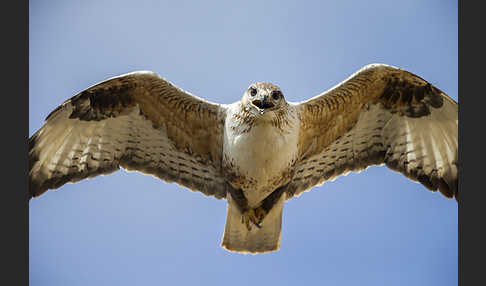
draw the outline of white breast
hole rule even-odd
[[[245,132],[246,127],[234,128],[235,124],[231,120],[233,113],[239,111],[230,109],[225,126],[225,134],[223,151],[227,160],[231,162],[233,166],[231,171],[236,173],[241,181],[242,177],[245,182],[233,182],[235,187],[242,188],[249,202],[250,206],[256,206],[269,194],[282,184],[282,173],[287,172],[297,157],[298,127],[298,121],[294,122],[286,127],[283,131],[269,123],[261,121],[257,122],[249,131]],[[294,120],[298,120],[297,117],[291,114]],[[263,116],[274,116],[271,114],[266,114]]]

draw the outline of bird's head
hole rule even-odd
[[[242,102],[245,107],[248,111],[262,115],[268,112],[273,111],[279,110],[280,108],[285,107],[287,103],[279,87],[273,84],[264,82],[257,82],[250,85],[243,95]]]

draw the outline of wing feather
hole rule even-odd
[[[175,182],[192,190],[220,198],[225,197],[224,180],[221,170],[222,136],[224,121],[224,106],[214,104],[199,98],[179,88],[152,72],[134,72],[109,79],[85,90],[65,102],[49,114],[44,125],[29,139],[29,171],[30,197],[38,196],[50,189],[56,189],[68,182],[75,182],[85,178],[108,174],[122,168],[150,174],[169,182]]]
[[[314,186],[351,171],[360,171],[372,165],[383,164],[413,180],[419,182],[432,191],[439,191],[448,198],[458,197],[458,104],[441,91],[421,78],[409,72],[387,65],[374,64],[363,68],[332,89],[307,101],[296,104],[300,112],[301,125],[299,143],[300,160],[296,165],[296,174],[289,186],[287,198],[298,195]]]

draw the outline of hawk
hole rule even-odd
[[[228,250],[246,253],[261,253],[280,249],[282,214],[284,202],[318,185],[352,171],[361,171],[369,166],[383,164],[434,191],[438,190],[447,198],[458,198],[458,104],[439,89],[418,76],[405,70],[382,64],[371,64],[362,68],[334,87],[312,98],[298,103],[288,102],[279,87],[271,83],[259,82],[251,84],[239,101],[228,105],[209,102],[177,87],[153,72],[139,71],[114,77],[90,87],[64,102],[47,116],[45,123],[29,140],[29,199],[52,189],[87,178],[111,173],[122,168],[153,175],[167,182],[174,182],[191,190],[228,201],[226,224],[221,246]]]

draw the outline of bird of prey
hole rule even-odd
[[[228,105],[211,103],[177,87],[153,72],[139,71],[114,77],[90,87],[64,102],[47,116],[45,123],[29,140],[29,198],[38,196],[50,189],[56,189],[66,183],[113,172],[121,168],[153,175],[167,182],[174,182],[191,190],[228,201],[226,224],[221,246],[230,251],[246,253],[261,253],[280,249],[282,216],[284,202],[320,184],[352,171],[361,171],[369,166],[383,164],[434,191],[438,190],[447,198],[458,198],[458,104],[440,90],[420,77],[405,70],[382,64],[371,64],[362,68],[334,87],[314,97],[298,103],[288,102],[279,87],[271,83],[255,82],[248,87],[239,101]]]

